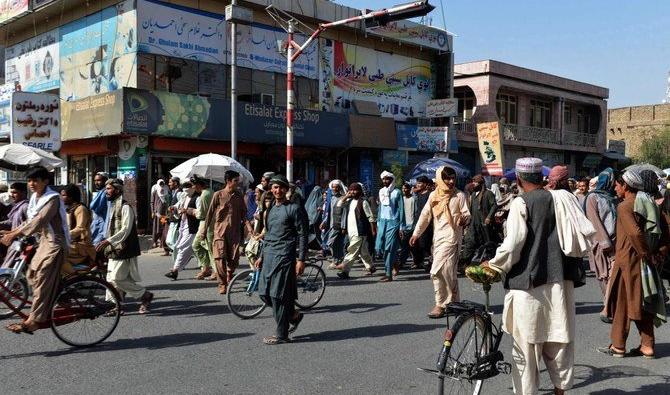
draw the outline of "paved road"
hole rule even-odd
[[[0,387],[2,393],[95,394],[99,393],[190,394],[255,394],[259,393],[312,394],[318,393],[423,394],[436,393],[436,382],[432,376],[419,372],[416,367],[433,367],[446,321],[426,319],[426,315],[432,304],[432,288],[426,274],[416,272],[402,276],[402,280],[388,284],[378,283],[355,270],[350,281],[340,281],[329,271],[329,283],[323,301],[306,316],[291,345],[266,346],[261,343],[262,336],[273,333],[274,323],[269,309],[253,320],[242,321],[231,314],[213,284],[190,280],[196,269],[185,271],[184,279],[173,282],[161,276],[169,266],[169,259],[149,254],[141,256],[140,265],[145,282],[158,296],[149,316],[130,314],[123,317],[117,331],[103,345],[90,349],[74,350],[62,345],[48,329],[29,336],[0,331]],[[657,330],[657,359],[649,361],[638,358],[612,359],[596,353],[594,347],[608,344],[608,326],[598,320],[600,296],[594,280],[589,278],[589,284],[577,290],[578,336],[576,347],[576,376],[574,394],[670,393],[670,325]],[[511,393],[511,377],[500,375],[486,382],[483,394]],[[461,278],[461,293],[468,299],[483,301],[483,293]],[[495,310],[500,312],[503,294],[498,285],[491,295]],[[552,387],[545,371],[542,376],[542,393],[548,393]],[[509,360],[510,341],[506,338],[502,347]],[[637,345],[640,337],[632,333],[629,347]]]

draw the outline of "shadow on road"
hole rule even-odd
[[[591,314],[600,313],[603,309],[603,305],[604,304],[600,303],[579,302],[575,303],[576,307],[576,313],[577,315],[584,314]]]
[[[184,347],[235,339],[255,335],[252,333],[245,332],[241,333],[183,333],[127,339],[120,339],[109,342],[105,342],[97,346],[88,348],[69,348],[57,351],[47,352],[38,352],[0,356],[0,360],[14,359],[21,358],[38,356],[51,357],[57,357],[66,355],[92,353],[109,351],[130,350],[142,349],[151,350],[180,347]]]
[[[666,394],[670,393],[670,376],[657,375],[651,372],[647,369],[628,365],[620,365],[604,367],[598,367],[581,364],[574,365],[574,383],[573,390],[614,379],[625,377],[645,377],[656,383],[646,384],[633,391],[626,391],[609,388],[605,390],[588,392],[591,394],[622,394],[637,393]]]
[[[332,305],[317,307],[307,310],[311,313],[333,313],[345,311],[355,314],[367,313],[388,307],[399,306],[402,304],[396,303],[379,304],[377,303],[351,303],[353,304]]]
[[[362,338],[376,338],[410,333],[430,331],[435,329],[444,327],[443,325],[435,324],[422,325],[412,324],[391,324],[387,325],[379,325],[320,332],[302,336],[293,337],[293,342],[327,342],[347,340]]]
[[[164,283],[150,285],[145,288],[152,290],[180,290],[197,289],[212,288],[214,293],[216,290],[217,282],[213,281],[180,281],[182,280],[172,281]]]
[[[199,316],[209,316],[219,314],[227,313],[228,309],[224,300],[202,300],[198,301],[188,300],[166,300],[152,303],[151,307],[150,316],[174,316],[178,315]]]

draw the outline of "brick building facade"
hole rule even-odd
[[[634,158],[638,155],[642,142],[655,136],[662,130],[670,127],[670,104],[656,104],[651,105],[617,108],[608,110],[607,125],[607,136],[608,140],[617,140],[624,141],[626,146],[625,151],[626,156]]]

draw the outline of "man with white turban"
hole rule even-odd
[[[391,172],[385,171],[381,173],[381,178],[384,186],[379,191],[379,205],[377,219],[378,229],[375,249],[378,254],[382,254],[385,266],[386,275],[379,280],[383,282],[388,282],[393,280],[393,267],[396,261],[399,244],[399,236],[401,227],[405,226],[404,206],[401,192],[395,188],[395,177]]]

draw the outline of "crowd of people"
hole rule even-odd
[[[176,281],[193,257],[199,266],[196,280],[217,281],[219,294],[225,294],[243,255],[261,272],[259,293],[267,305],[272,306],[277,326],[275,335],[262,339],[268,345],[288,342],[304,316],[294,308],[297,275],[301,274],[310,249],[329,264],[340,280],[350,279],[353,267],[360,261],[364,276],[374,276],[380,261],[380,283],[391,283],[408,270],[427,270],[433,285],[434,301],[428,317],[443,318],[450,303],[460,301],[457,272],[474,261],[501,274],[506,292],[503,316],[504,330],[514,337],[513,380],[516,393],[537,393],[540,359],[546,364],[557,394],[572,386],[575,330],[574,288],[586,285],[583,260],[587,260],[604,299],[600,319],[610,325],[611,344],[597,350],[615,358],[625,354],[654,358],[654,327],[665,321],[665,289],[661,280],[670,266],[664,264],[670,251],[670,182],[642,164],[620,172],[607,168],[592,179],[571,180],[567,166],[555,166],[546,178],[542,174],[542,159],[523,158],[516,161],[515,180],[501,178],[487,186],[487,178],[477,174],[459,191],[455,169],[448,166],[438,168],[433,177],[419,176],[413,183],[403,182],[387,170],[380,174],[381,188],[374,195],[361,183],[346,184],[336,179],[308,190],[271,171],[263,174],[258,185],[245,189],[238,171],[227,171],[223,185],[214,192],[211,181],[200,178],[158,180],[151,190],[152,243],[173,261],[165,276]],[[39,234],[41,242],[26,274],[34,293],[31,314],[27,320],[7,327],[14,332],[33,332],[45,321],[60,277],[94,262],[107,261],[107,280],[124,295],[140,300],[139,313],[147,313],[154,295],[139,284],[141,279],[137,262],[140,250],[134,210],[123,198],[123,182],[98,172],[93,179],[96,190],[89,198],[89,206],[83,205],[81,188],[68,184],[58,193],[48,186],[49,174],[43,167],[29,171],[26,183],[13,183],[6,194],[0,194],[0,226],[3,246],[20,236]],[[641,334],[641,345],[628,351],[625,345],[632,320]],[[4,266],[12,265],[17,252],[4,249]]]

